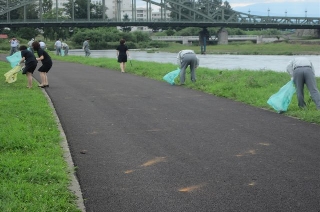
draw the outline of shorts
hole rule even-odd
[[[118,61],[119,63],[123,62],[127,62],[127,55],[119,55],[118,57]]]
[[[33,73],[37,66],[37,63],[33,63],[29,64],[25,65],[25,66],[22,70],[22,74],[26,74],[28,72],[33,74]]]
[[[47,73],[51,68],[52,67],[52,63],[50,64],[51,63],[47,64],[42,64],[42,66],[37,70],[40,72],[46,72]]]

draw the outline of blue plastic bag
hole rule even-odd
[[[16,67],[22,58],[21,56],[21,52],[19,51],[10,56],[7,56],[6,58],[10,64],[11,65],[11,69],[12,68]]]
[[[61,56],[65,56],[65,52],[62,48],[60,54],[61,52]]]
[[[271,96],[268,100],[267,103],[271,106],[279,113],[281,113],[287,111],[289,105],[290,105],[293,94],[297,91],[296,90],[292,79],[291,81],[290,81],[282,87],[281,87],[279,91]]]
[[[173,71],[172,71],[166,74],[163,78],[163,80],[164,80],[170,84],[173,85],[175,84],[174,81],[176,77],[180,74],[180,69],[178,69]]]

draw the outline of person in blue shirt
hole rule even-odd
[[[22,59],[19,61],[19,65],[20,64],[24,62],[25,63],[25,67],[22,70],[22,74],[26,74],[28,82],[27,88],[32,88],[32,85],[33,73],[37,66],[37,61],[34,55],[31,51],[27,50],[27,46],[23,45],[18,49],[21,51],[21,55]]]

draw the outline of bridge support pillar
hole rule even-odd
[[[187,45],[189,40],[187,39],[189,38],[184,36],[182,40],[182,44]]]
[[[225,28],[221,28],[218,32],[218,37],[217,35],[218,39],[218,45],[223,44],[228,44],[228,33],[226,29]]]
[[[262,35],[258,35],[260,36],[257,36],[257,39],[256,44],[259,44],[263,42],[263,38]]]

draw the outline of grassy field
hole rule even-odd
[[[37,86],[36,80],[33,89],[26,89],[26,77],[19,73],[17,81],[11,84],[5,83],[3,78],[0,91],[0,102],[1,114],[0,122],[1,126],[0,133],[0,165],[1,169],[0,176],[1,180],[0,195],[0,211],[7,212],[24,211],[51,212],[62,211],[78,211],[73,193],[68,188],[70,182],[69,173],[60,144],[62,139],[59,132],[53,112],[41,90]],[[185,87],[218,96],[231,99],[260,108],[274,111],[266,102],[270,96],[291,79],[288,74],[269,71],[253,71],[243,70],[233,71],[198,68],[197,73],[197,83],[191,83],[188,76]],[[161,79],[165,74],[178,68],[173,64],[161,64],[150,62],[132,61],[132,66],[128,62],[126,72],[167,83]],[[86,58],[79,56],[60,57],[52,55],[53,59],[95,66],[117,71],[121,71],[116,59],[104,58]],[[302,110],[298,108],[296,96],[294,96],[287,112],[281,115],[292,116],[307,122],[320,123],[320,111],[317,111],[313,102],[308,105],[308,109]],[[2,76],[11,68],[8,63],[0,62],[0,72]],[[320,87],[320,79],[317,78],[318,87]],[[309,97],[306,90],[306,101]]]
[[[0,165],[1,169],[0,174],[0,212],[9,212],[34,211],[41,212],[78,211],[75,201],[76,197],[69,191],[70,178],[68,168],[63,156],[63,151],[60,145],[62,140],[52,109],[42,91],[37,86],[37,82],[34,81],[34,89],[26,89],[27,82],[25,76],[19,73],[17,82],[9,84],[4,82],[3,74],[10,69],[10,65],[4,62],[0,62],[0,72],[3,80],[0,85],[0,142]]]

